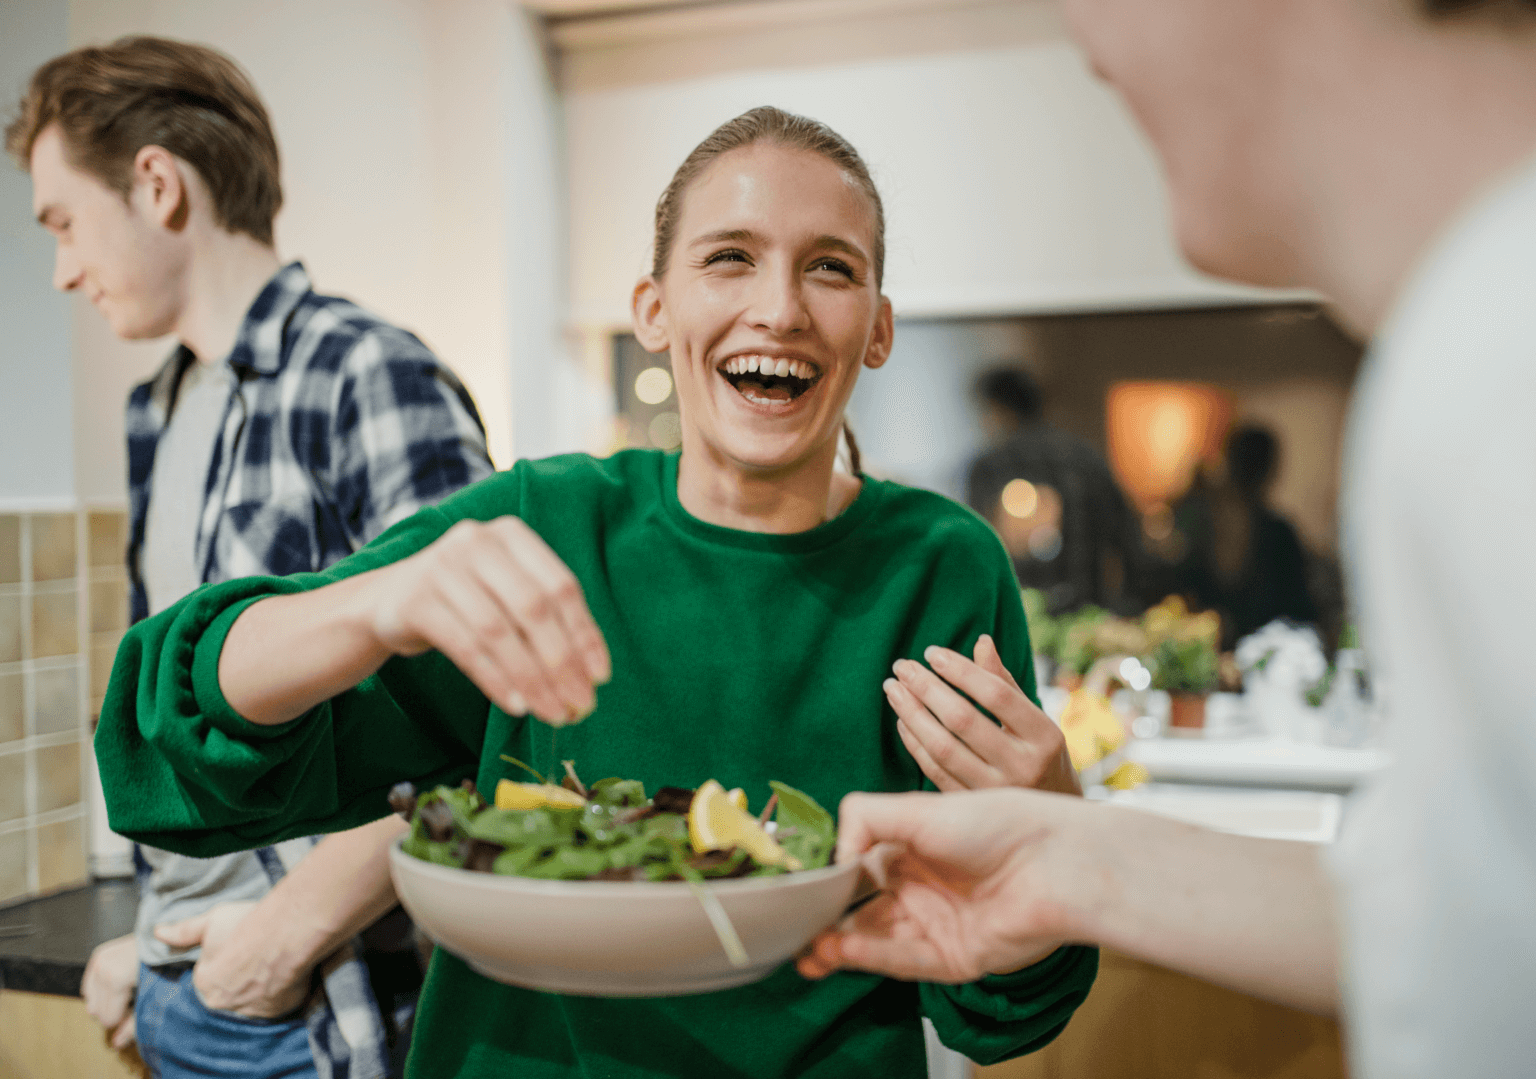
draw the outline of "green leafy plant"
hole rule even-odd
[[[1219,677],[1219,657],[1214,646],[1204,638],[1181,639],[1169,638],[1159,642],[1148,658],[1147,664],[1152,674],[1152,687],[1176,694],[1207,694],[1215,690]]]
[[[1060,667],[1075,675],[1083,676],[1101,655],[1098,638],[1098,628],[1110,617],[1108,612],[1096,606],[1088,605],[1058,620],[1058,628],[1056,660]]]
[[[1044,594],[1037,589],[1027,588],[1020,590],[1033,652],[1055,662],[1060,634],[1060,620],[1050,615]]]

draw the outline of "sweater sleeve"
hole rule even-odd
[[[134,840],[185,855],[207,857],[301,836],[351,828],[388,814],[388,788],[405,779],[424,785],[456,781],[475,772],[490,706],[486,698],[438,652],[390,660],[372,677],[287,724],[266,726],[249,723],[226,702],[218,682],[219,657],[231,625],[250,604],[271,596],[310,590],[403,559],[435,541],[454,521],[451,515],[429,508],[394,527],[369,546],[322,573],[280,578],[253,577],[205,586],[163,612],[132,627],[118,651],[94,742],[112,829]]]
[[[1097,975],[1098,949],[1066,945],[1033,965],[1008,974],[990,976],[962,985],[923,984],[918,987],[922,1009],[944,1044],[980,1064],[994,1063],[1038,1050],[1055,1038],[1087,995]],[[990,610],[984,605],[978,609],[978,624],[964,628],[951,646],[969,656],[980,632],[992,635],[1004,663],[1029,698],[1038,704],[1031,644],[1017,581],[1001,544],[988,532],[986,539],[993,552],[974,551],[981,564],[996,565]]]

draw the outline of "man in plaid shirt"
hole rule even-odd
[[[39,68],[6,135],[8,149],[31,174],[38,220],[57,238],[56,287],[84,293],[125,339],[175,334],[181,344],[155,376],[132,392],[127,415],[131,524],[128,558],[134,620],[152,616],[202,584],[250,574],[285,574],[323,569],[403,518],[492,471],[476,407],[460,383],[416,338],[343,300],[316,295],[301,264],[280,265],[271,227],[281,201],[276,144],[263,106],[247,79],[229,59],[209,49],[160,39],[137,38],[66,54]],[[137,933],[97,948],[81,987],[88,1007],[122,1048],[135,1041],[156,1075],[306,1076],[370,1079],[399,1072],[420,969],[388,875],[387,846],[405,824],[392,817],[352,831],[214,859],[192,859],[140,847],[141,899]]]

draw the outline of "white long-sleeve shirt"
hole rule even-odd
[[[1361,1079],[1466,1079],[1536,1075],[1536,741],[1536,176],[1533,161],[1462,215],[1425,261],[1379,338],[1363,374],[1351,430],[1346,480],[1345,547],[1367,646],[1389,689],[1389,743],[1396,763],[1354,803],[1332,857],[1343,922],[1345,1001],[1354,1075]]]

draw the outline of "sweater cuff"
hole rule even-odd
[[[991,975],[963,985],[924,984],[921,988],[925,1013],[931,1019],[942,1042],[980,1064],[991,1064],[1039,1049],[1059,1034],[1092,987],[1097,968],[1097,948],[1072,945],[1060,948],[1028,968],[1002,975]]]
[[[236,620],[252,605],[277,593],[269,593],[246,598],[233,604],[214,619],[203,632],[195,645],[191,670],[192,694],[199,713],[211,726],[240,741],[247,742],[276,740],[284,736],[303,720],[303,716],[278,724],[256,724],[240,715],[228,702],[223,693],[219,678],[219,663],[226,638]]]
[[[987,975],[963,989],[973,986],[985,992],[988,996],[1007,995],[1024,990],[1032,990],[1042,983],[1053,982],[1064,976],[1081,976],[1080,966],[1089,965],[1095,975],[1097,970],[1097,948],[1079,945],[1064,945],[1032,965],[1005,974]],[[1089,974],[1090,985],[1093,974]]]

